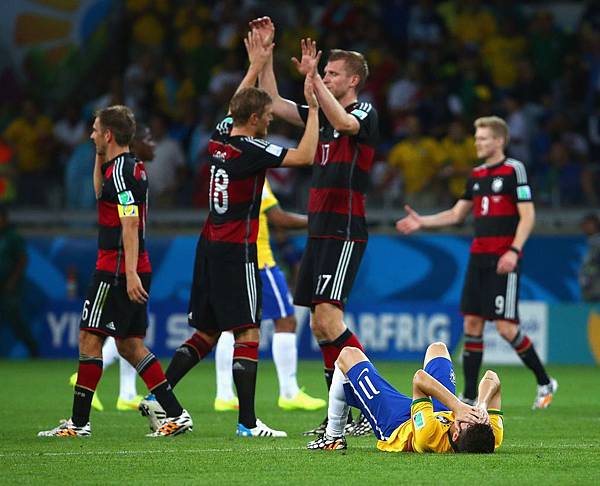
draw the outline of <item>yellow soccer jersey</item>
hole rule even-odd
[[[391,435],[387,441],[378,441],[377,448],[383,451],[392,452],[417,452],[421,453],[428,452],[442,453],[453,452],[447,432],[450,427],[454,422],[454,413],[449,411],[434,412],[431,400],[427,398],[413,400],[411,408],[411,419],[401,424]],[[501,445],[503,440],[503,412],[495,409],[489,409],[490,420],[495,438],[495,450]]]
[[[267,266],[271,267],[275,265],[275,262],[271,248],[270,243],[268,224],[266,214],[268,210],[279,204],[277,199],[271,190],[270,186],[267,179],[265,179],[262,194],[259,218],[259,230],[257,238],[258,268],[262,269]]]

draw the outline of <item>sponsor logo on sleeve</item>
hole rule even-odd
[[[356,109],[352,111],[351,114],[355,116],[361,120],[363,120],[367,117],[368,113],[364,111],[359,109]]]
[[[272,144],[269,144],[266,148],[265,150],[269,153],[277,157],[281,155],[283,148],[280,146]]]
[[[422,412],[417,412],[413,417],[413,421],[416,429],[419,430],[423,428],[425,424],[425,420],[423,416]]]
[[[517,196],[519,200],[530,200],[531,198],[531,190],[529,185],[524,185],[526,186],[519,186],[517,189]]]
[[[132,192],[128,190],[129,191],[124,191],[119,193],[118,196],[119,204],[123,205],[124,206],[134,204],[135,201]]]

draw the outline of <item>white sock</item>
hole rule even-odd
[[[136,383],[137,372],[135,368],[126,360],[121,356],[119,360],[120,370],[120,385],[119,398],[127,401],[132,400],[137,396]]]
[[[350,408],[347,404],[343,385],[349,381],[336,364],[333,376],[331,387],[329,391],[328,418],[328,423],[326,429],[327,436],[338,437],[344,435],[344,428],[347,422],[348,413]]]
[[[272,354],[278,376],[280,395],[287,399],[295,398],[299,391],[299,387],[297,381],[297,353],[296,334],[289,332],[275,332],[273,336],[272,345]]]
[[[109,336],[105,341],[102,350],[103,370],[105,370],[120,356],[117,349],[115,339]]]
[[[216,378],[217,390],[215,398],[228,401],[232,400],[235,396],[233,388],[233,379],[232,370],[233,358],[234,336],[232,332],[223,332],[221,335],[215,348],[215,358]]]

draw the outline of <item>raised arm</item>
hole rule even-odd
[[[432,215],[422,216],[407,205],[404,207],[408,215],[396,222],[396,229],[403,234],[410,234],[424,228],[432,228],[441,227],[458,224],[464,221],[472,208],[472,202],[461,198],[452,208]]]
[[[319,123],[318,114],[319,106],[314,92],[312,80],[313,78],[310,73],[305,77],[304,93],[309,108],[307,120],[304,133],[297,149],[289,149],[283,161],[282,166],[293,166],[310,165],[313,163],[319,139]]]
[[[258,79],[260,87],[269,93],[273,101],[273,112],[275,116],[297,126],[304,126],[304,123],[299,114],[295,103],[281,97],[278,91],[277,84],[274,71],[272,50],[271,53],[259,74]],[[269,17],[261,17],[250,22],[250,26],[253,32],[257,32],[262,40],[263,44],[273,44],[275,30],[275,26]]]
[[[498,375],[491,370],[487,370],[479,384],[478,393],[478,398],[477,403],[479,407],[485,410],[490,409],[501,409],[501,384]]]
[[[243,89],[255,86],[259,75],[267,61],[272,56],[273,44],[264,45],[258,31],[251,30],[244,39],[244,42],[250,64],[246,73],[235,93],[236,94]]]
[[[449,408],[454,414],[457,421],[471,423],[484,423],[487,419],[487,414],[483,413],[480,409],[468,405],[462,402],[452,393],[436,379],[420,368],[415,374],[413,378],[413,400],[431,397],[437,399]]]

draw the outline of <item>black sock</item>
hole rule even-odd
[[[242,358],[238,358],[234,357],[232,366],[233,374],[233,378],[236,388],[239,401],[239,415],[238,422],[249,429],[256,427],[255,402],[255,394],[258,362],[253,360]]]
[[[149,352],[136,366],[136,370],[145,383],[148,388],[155,396],[157,400],[166,413],[167,417],[177,417],[181,415],[183,409],[174,394],[171,385],[163,372],[160,364],[153,353]]]
[[[538,385],[546,385],[550,383],[550,380],[532,342],[530,340],[527,335],[522,334],[520,330],[516,336],[510,343],[526,366],[535,374]]]
[[[92,399],[101,376],[103,368],[103,362],[102,358],[80,356],[77,382],[74,388],[74,394],[72,412],[71,418],[76,427],[80,427],[85,426],[89,421]]]
[[[475,400],[477,397],[477,382],[482,361],[483,351],[483,337],[465,334],[465,341],[463,351],[463,371],[465,380],[463,397],[468,399]]]
[[[185,343],[184,342],[176,351],[169,365],[165,374],[168,381],[173,388],[200,360],[200,359],[196,351],[190,346]]]

